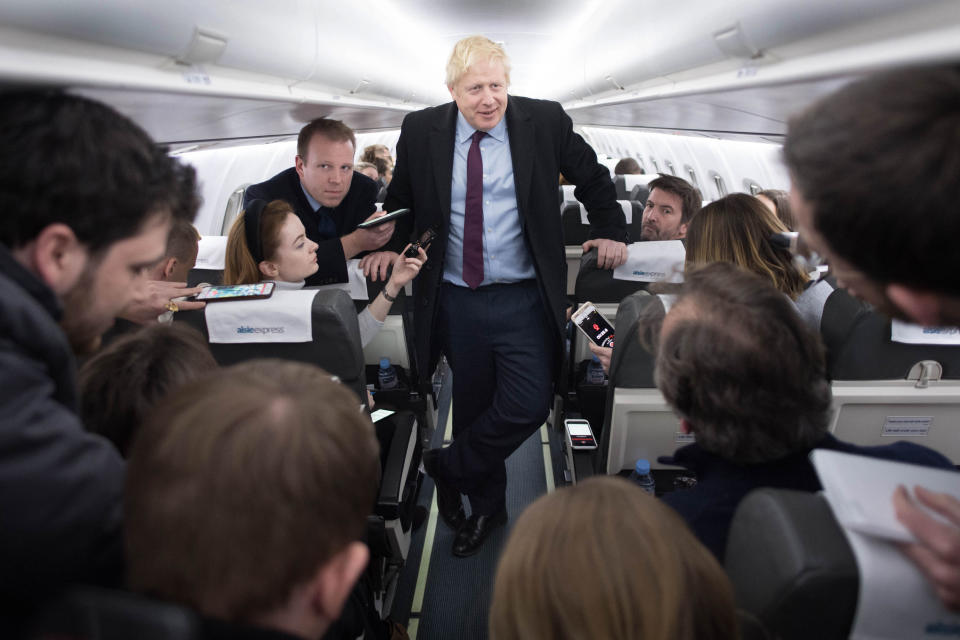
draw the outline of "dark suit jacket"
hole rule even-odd
[[[317,229],[316,214],[304,195],[296,168],[290,167],[264,182],[248,186],[244,195],[244,209],[254,198],[269,201],[279,199],[287,201],[304,224],[307,237],[318,244],[317,256],[319,268],[317,272],[306,280],[306,286],[312,286],[343,282],[347,282],[346,262],[340,237],[354,231],[359,223],[365,220],[376,210],[375,201],[378,189],[376,182],[363,174],[354,171],[349,190],[343,201],[332,211],[337,233],[335,238],[321,237]]]
[[[558,350],[562,345],[560,338],[565,321],[566,299],[566,265],[560,215],[557,204],[557,186],[560,172],[577,186],[574,196],[586,205],[591,226],[590,237],[627,241],[625,219],[607,168],[598,163],[596,155],[581,137],[573,132],[571,119],[556,102],[509,96],[505,115],[513,164],[517,203],[521,226],[533,261],[546,311],[556,328]],[[414,282],[416,355],[419,369],[426,376],[432,371],[439,356],[439,343],[432,339],[449,229],[452,171],[457,111],[455,102],[410,113],[405,117],[397,147],[397,161],[384,206],[389,211],[406,206],[413,210],[414,235],[418,237],[426,228],[434,228],[439,235],[428,251],[429,260]],[[403,228],[410,232],[409,215],[404,221]],[[404,233],[398,222],[398,233]]]

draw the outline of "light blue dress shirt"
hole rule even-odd
[[[483,225],[484,277],[481,286],[497,283],[509,283],[535,278],[535,272],[529,252],[525,243],[518,213],[511,152],[505,118],[504,118],[479,142],[483,165]],[[455,137],[451,194],[451,211],[448,242],[445,259],[443,280],[458,286],[467,286],[462,277],[463,241],[467,171],[467,158],[474,131],[462,114],[458,113]]]

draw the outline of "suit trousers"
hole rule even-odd
[[[490,285],[473,290],[444,282],[442,287],[438,325],[443,350],[451,367],[453,388],[452,399],[453,443],[439,453],[439,471],[444,480],[469,498],[472,513],[492,516],[505,506],[506,478],[505,459],[545,422],[549,412],[556,355],[554,334],[536,280]]]

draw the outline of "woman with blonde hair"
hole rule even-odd
[[[628,638],[647,640],[732,640],[739,634],[732,589],[716,559],[697,541],[680,518],[669,508],[621,478],[600,476],[539,498],[517,520],[498,565],[490,616],[491,640],[617,640]]]
[[[728,262],[761,276],[794,301],[799,313],[812,328],[818,331],[824,303],[834,288],[826,281],[813,282],[810,277],[795,261],[790,251],[771,242],[771,235],[788,231],[784,223],[755,197],[742,193],[734,193],[717,200],[702,208],[693,218],[687,231],[686,271],[714,262]]]
[[[253,200],[235,221],[228,235],[223,281],[225,285],[250,284],[266,280],[275,280],[279,289],[298,289],[304,286],[305,279],[317,271],[317,244],[306,237],[304,226],[289,204],[281,200],[270,201]],[[366,345],[380,329],[393,302],[401,289],[418,274],[427,257],[425,251],[420,247],[418,257],[411,258],[404,255],[408,245],[395,261],[390,278],[375,299],[359,314],[358,319],[362,345]]]

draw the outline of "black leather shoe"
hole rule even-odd
[[[449,486],[442,478],[438,477],[437,468],[437,460],[438,450],[432,449],[423,452],[422,458],[424,469],[433,480],[436,488],[438,510],[442,518],[450,528],[456,531],[465,523],[466,517],[462,504],[461,494],[455,489]]]
[[[499,526],[506,524],[507,520],[507,513],[505,508],[499,512],[489,516],[472,514],[459,531],[454,541],[452,550],[454,555],[460,557],[467,557],[477,553],[490,532]]]

